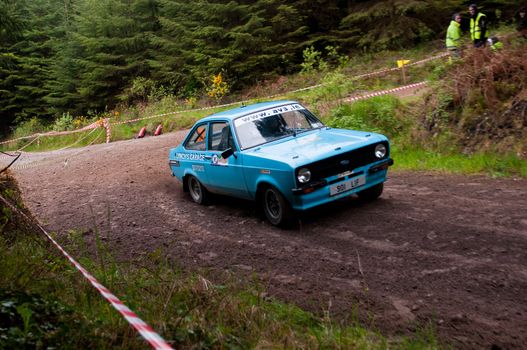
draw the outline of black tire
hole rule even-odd
[[[383,183],[381,183],[362,191],[358,192],[357,194],[361,200],[367,202],[372,201],[378,198],[382,194],[383,190]]]
[[[267,219],[272,225],[284,228],[289,228],[293,225],[294,214],[289,202],[285,198],[275,187],[271,186],[264,188],[261,197],[261,201],[262,209]]]
[[[209,199],[209,194],[207,190],[200,182],[195,176],[189,175],[186,180],[189,193],[191,198],[194,202],[198,204],[203,205],[207,204]]]

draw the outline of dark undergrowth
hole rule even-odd
[[[453,141],[460,146],[462,153],[468,155],[483,152],[502,154],[515,154],[521,159],[527,159],[527,61],[525,57],[526,42],[517,40],[509,43],[501,50],[496,52],[486,49],[482,50],[472,49],[467,52],[462,60],[456,62],[446,72],[443,78],[435,82],[433,92],[426,97],[421,121],[425,137],[437,138],[449,132]]]

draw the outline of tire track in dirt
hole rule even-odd
[[[490,348],[493,344],[503,348],[518,348],[527,343],[527,179],[492,179],[481,176],[466,176],[403,172],[391,173],[382,199],[364,205],[352,197],[307,213],[297,230],[282,231],[256,218],[254,203],[223,197],[216,198],[213,206],[203,207],[194,204],[183,192],[180,184],[171,177],[168,165],[168,149],[181,141],[184,131],[155,137],[90,146],[83,149],[25,155],[32,166],[15,168],[14,173],[20,185],[26,204],[48,229],[57,231],[59,239],[70,229],[80,229],[88,243],[94,239],[93,228],[95,224],[118,258],[126,260],[160,249],[176,262],[191,270],[202,269],[250,277],[254,273],[260,277],[269,294],[317,312],[330,312],[333,318],[352,319],[358,314],[359,319],[387,333],[411,332],[431,322],[441,338],[463,348]]]

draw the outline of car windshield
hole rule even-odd
[[[236,132],[241,149],[246,149],[282,138],[288,136],[293,135],[313,129],[319,128],[325,126],[312,113],[299,104],[289,104],[261,111],[238,118],[234,122]]]

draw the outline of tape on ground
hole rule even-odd
[[[426,82],[420,82],[418,83],[410,84],[405,86],[384,90],[379,91],[359,96],[351,97],[343,99],[343,101],[349,102],[353,102],[358,100],[367,99],[372,97],[384,95],[406,90],[423,86],[427,84]]]
[[[99,292],[128,322],[132,327],[136,329],[141,336],[156,350],[168,350],[173,348],[147,324],[142,320],[130,309],[125,305],[113,294],[105,287],[101,284],[83,267],[60,246],[40,224],[36,223],[37,226],[52,243],[74,266]],[[0,200],[1,200],[14,211],[18,213],[30,222],[31,220],[21,211],[0,195]]]

